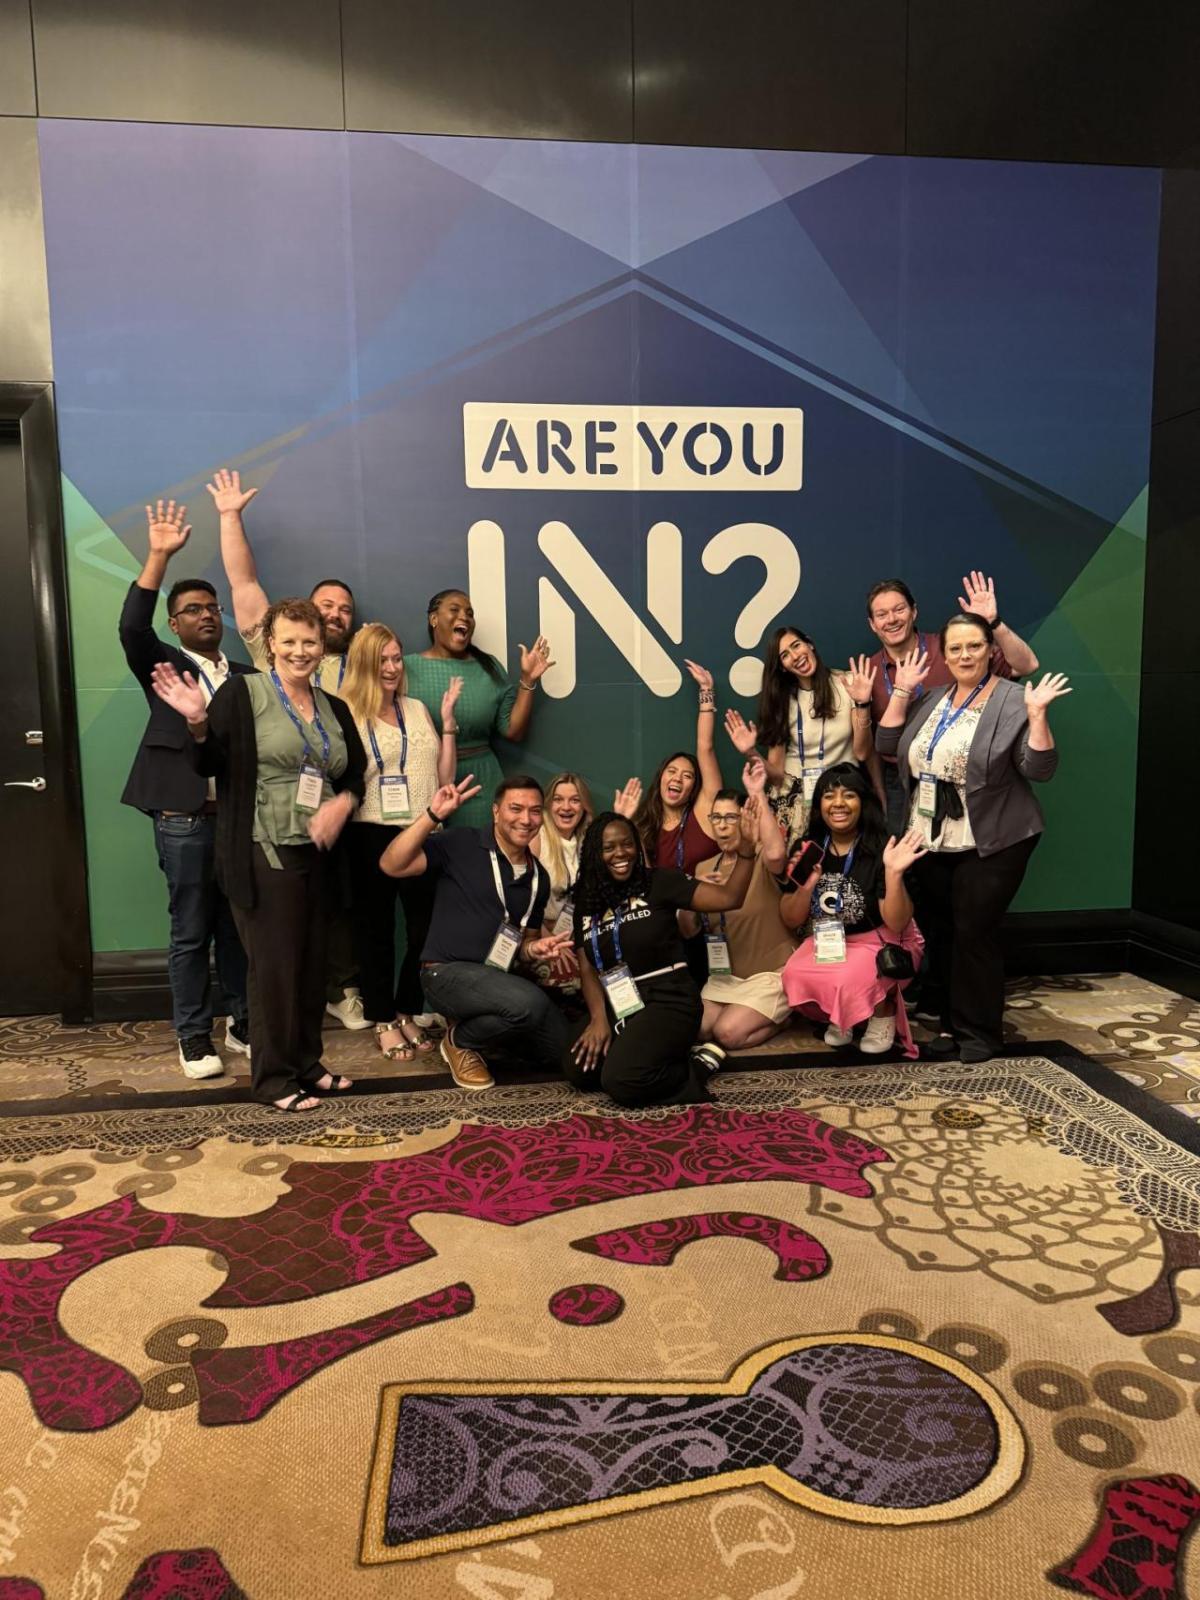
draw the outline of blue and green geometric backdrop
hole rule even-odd
[[[711,666],[728,702],[731,672],[780,617],[806,627],[833,663],[869,645],[862,596],[875,577],[900,574],[915,588],[926,627],[945,619],[971,566],[994,574],[1005,618],[1077,686],[1055,716],[1065,761],[1044,797],[1050,825],[1018,904],[1031,910],[1129,905],[1159,180],[1155,171],[782,153],[57,121],[41,124],[41,155],[96,948],[105,951],[165,944],[164,897],[146,820],[117,802],[146,711],[116,643],[120,600],[143,555],[145,501],[167,493],[188,500],[195,530],[179,571],[222,582],[206,477],[225,464],[262,488],[247,521],[269,593],[303,592],[332,571],[355,587],[363,616],[392,622],[410,649],[424,644],[424,601],[436,588],[473,581],[483,643],[508,655],[552,619],[560,667],[521,762],[540,772],[578,767],[601,793],[693,738],[694,695],[677,670],[685,654]],[[702,468],[664,488],[609,488],[582,468],[552,488],[467,487],[462,408],[471,403],[510,408],[690,408],[689,413],[803,412],[802,486],[727,490]]]

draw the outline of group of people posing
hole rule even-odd
[[[689,660],[698,695],[695,748],[666,756],[645,787],[634,777],[599,811],[581,774],[503,776],[492,742],[526,737],[541,677],[553,663],[546,638],[520,648],[518,681],[476,646],[470,596],[450,588],[429,598],[426,648],[408,655],[391,627],[358,621],[351,588],[335,577],[272,604],[261,586],[241,515],[257,491],[223,470],[210,482],[235,620],[254,667],[224,655],[221,603],[207,580],[179,579],[166,595],[170,645],[155,633],[153,616],[169,563],[191,534],[182,504],[148,506],[148,557],[122,608],[120,639],[151,710],[123,799],[151,816],[170,899],[169,973],[182,1070],[194,1078],[226,1070],[213,1038],[212,947],[226,1007],[225,1049],[249,1054],[254,1097],[285,1112],[304,1112],[353,1085],[322,1063],[322,1027],[327,1011],[349,1028],[373,1027],[382,1055],[397,1062],[432,1055],[431,1018],[445,1019],[440,1051],[460,1087],[486,1090],[505,1066],[561,1073],[579,1089],[602,1088],[623,1106],[703,1101],[727,1050],[762,1045],[799,1013],[825,1024],[825,1043],[880,1056],[896,1043],[915,1056],[904,993],[917,982],[917,1012],[935,1031],[924,1053],[981,1062],[1000,1050],[1004,978],[999,926],[1044,826],[1031,783],[1050,779],[1058,761],[1047,710],[1070,687],[1060,674],[1041,677],[1033,650],[1000,620],[993,584],[975,571],[941,633],[920,633],[915,598],[899,578],[872,586],[866,616],[880,648],[834,671],[807,632],[784,624],[769,639],[756,721],[726,710],[722,726],[741,767],[741,787],[726,786],[718,757],[713,676]],[[397,969],[396,900],[404,917],[404,953]]]

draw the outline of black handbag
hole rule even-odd
[[[879,977],[892,981],[901,981],[912,978],[915,974],[915,967],[910,952],[902,946],[883,940],[880,935],[881,946],[876,956],[876,970]]]

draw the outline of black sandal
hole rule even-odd
[[[271,1102],[273,1109],[289,1114],[302,1114],[316,1109],[316,1106],[301,1106],[299,1102],[316,1097],[311,1090],[300,1089],[278,1102]]]
[[[345,1075],[334,1072],[325,1072],[332,1080],[328,1088],[321,1087],[319,1083],[314,1081],[305,1084],[305,1092],[310,1095],[323,1098],[349,1094],[353,1091],[354,1086],[352,1080],[344,1079],[345,1087],[338,1086]]]

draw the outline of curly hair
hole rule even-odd
[[[643,857],[639,833],[633,822],[613,811],[603,811],[595,817],[584,836],[580,851],[579,870],[573,897],[577,915],[598,918],[606,911],[614,910],[633,896],[644,896],[649,892],[650,872]],[[636,852],[635,863],[629,878],[620,883],[612,876],[602,858],[603,835],[607,826],[615,823],[627,829]]]
[[[757,716],[759,742],[768,747],[787,746],[791,735],[790,722],[791,701],[799,686],[797,679],[781,666],[780,647],[785,637],[792,634],[811,648],[816,664],[812,679],[813,698],[811,716],[818,720],[828,720],[836,715],[837,704],[833,675],[823,661],[812,639],[798,628],[787,623],[775,630],[765,650],[763,678]]]
[[[302,597],[287,597],[271,604],[264,615],[260,626],[263,643],[270,661],[274,665],[274,656],[270,642],[277,624],[281,620],[303,623],[317,629],[323,649],[326,638],[326,626],[322,614],[311,601]]]

